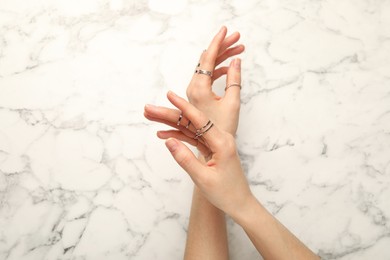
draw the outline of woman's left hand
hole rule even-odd
[[[237,130],[238,124],[240,105],[241,73],[241,59],[235,59],[231,61],[229,66],[225,66],[218,68],[215,67],[231,57],[242,53],[245,48],[242,44],[232,47],[240,38],[240,34],[236,32],[227,37],[227,29],[224,25],[215,36],[207,49],[202,54],[197,69],[212,72],[212,76],[195,73],[187,89],[187,96],[191,104],[204,113],[223,130],[228,132],[234,136]],[[212,89],[213,81],[226,74],[227,76],[226,81],[225,96],[218,96]]]

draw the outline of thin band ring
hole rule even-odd
[[[214,124],[209,120],[206,125],[201,128],[197,129],[195,135],[194,139],[198,139],[198,138],[203,136],[206,133],[212,128]]]
[[[201,132],[197,132],[194,138],[195,139],[197,139],[201,137],[211,129],[214,125],[212,122],[211,124],[205,131]]]
[[[241,91],[242,86],[241,88],[241,85],[238,83],[232,83],[228,85],[225,89],[225,92],[228,88],[232,87],[236,86],[234,87],[239,87]]]
[[[183,115],[182,117],[182,113],[181,113],[178,119],[177,124],[179,126],[181,122]]]
[[[198,132],[200,132],[211,124],[212,124],[210,119],[204,126],[196,130]]]

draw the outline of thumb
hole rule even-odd
[[[169,138],[165,143],[167,147],[176,161],[190,176],[194,182],[197,182],[201,175],[205,172],[206,168],[195,156],[191,150],[181,142],[173,138]]]

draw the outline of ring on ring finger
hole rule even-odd
[[[239,87],[241,91],[242,87],[239,83],[232,83],[230,84],[229,85],[225,87],[225,92],[228,88],[233,87]]]

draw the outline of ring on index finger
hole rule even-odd
[[[177,126],[179,126],[183,117],[182,114],[182,112],[179,116],[177,123]]]
[[[202,136],[212,128],[214,124],[213,124],[210,119],[204,126],[198,129],[196,129],[196,131],[194,139],[197,139]]]

